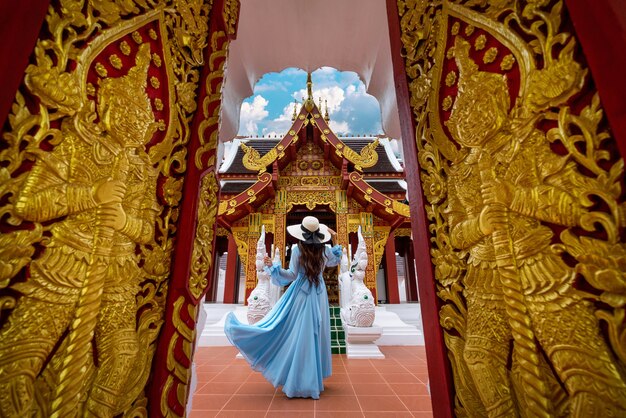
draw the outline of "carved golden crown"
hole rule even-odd
[[[154,119],[153,111],[150,100],[146,92],[148,70],[150,63],[151,56],[150,45],[146,43],[141,45],[135,58],[135,66],[130,69],[126,75],[118,78],[108,78],[100,81],[99,86],[98,97],[100,106],[107,97],[117,97],[117,100],[123,100],[125,104],[134,104],[137,109],[150,114],[151,119]]]

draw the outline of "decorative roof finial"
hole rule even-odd
[[[330,119],[329,117],[328,108],[327,99],[325,99],[325,109],[324,120],[328,123]],[[320,110],[321,112],[321,109]]]
[[[307,89],[308,99],[313,99],[312,88],[312,81],[311,74],[309,71],[307,74]]]
[[[293,110],[292,121],[295,121],[297,117],[297,101],[298,100],[294,99],[294,108]]]
[[[322,99],[320,95],[319,100],[318,108],[321,113],[322,110]]]
[[[311,112],[314,106],[313,94],[312,93],[312,87],[311,74],[309,71],[307,74],[307,94],[308,96],[304,104],[305,107],[308,112]]]

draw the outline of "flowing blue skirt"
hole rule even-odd
[[[311,286],[309,281],[302,276],[297,278],[267,315],[255,325],[240,324],[232,312],[226,317],[225,332],[230,341],[241,353],[254,370],[259,371],[275,387],[283,386],[282,390],[289,397],[307,397],[318,399],[323,389],[323,379],[329,377],[332,371],[329,308],[326,290],[323,281],[317,287]]]

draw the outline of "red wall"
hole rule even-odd
[[[26,0],[14,1],[6,0],[0,2],[0,121],[3,126],[9,112],[17,90],[21,82],[31,54],[33,50],[49,4],[49,0]]]
[[[622,156],[626,156],[626,79],[625,75],[626,71],[626,0],[597,0],[592,2],[588,0],[565,0],[569,12],[577,35],[580,42],[594,80],[597,86],[603,107]]]

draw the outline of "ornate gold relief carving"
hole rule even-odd
[[[431,253],[439,297],[444,301],[439,315],[453,370],[457,416],[620,416],[626,414],[626,387],[623,376],[624,364],[626,277],[618,261],[626,251],[623,241],[622,192],[623,160],[612,152],[597,94],[590,91],[587,70],[576,58],[576,39],[563,29],[563,1],[524,2],[460,1],[398,2],[407,74],[410,80],[411,104],[415,119],[417,149],[432,245]],[[445,74],[458,70],[457,88],[446,82]],[[602,332],[598,319],[606,323],[607,333]]]
[[[386,244],[390,233],[390,227],[374,227],[374,234],[373,239],[374,247],[373,251],[374,257],[374,274],[376,275],[378,271],[385,249]]]
[[[257,171],[261,173],[265,172],[268,165],[272,163],[278,156],[278,151],[274,148],[273,148],[261,157],[257,150],[242,143],[241,147],[245,154],[242,159],[244,166],[249,170],[253,171]]]
[[[234,238],[237,245],[237,249],[240,260],[242,266],[247,266],[248,246],[248,236],[247,227],[236,227],[232,229],[232,233]]]
[[[3,206],[0,210],[10,231],[0,239],[0,251],[3,255],[0,301],[1,309],[13,309],[0,331],[0,409],[5,416],[111,416],[125,413],[134,416],[147,416],[144,388],[149,375],[157,334],[162,323],[172,247],[184,170],[189,113],[173,86],[189,84],[192,95],[198,80],[197,64],[186,59],[195,47],[203,46],[207,31],[190,30],[191,25],[208,17],[208,5],[194,3],[194,16],[183,16],[187,1],[126,2],[90,2],[68,1],[48,9],[46,37],[38,40],[32,65],[26,70],[25,85],[16,95],[1,153]],[[158,98],[163,105],[152,108],[152,99]],[[179,45],[175,33],[188,42]]]
[[[225,3],[223,11],[223,17],[227,31],[228,35],[234,35],[236,32],[237,21],[240,7],[239,0],[225,0]]]
[[[222,82],[224,75],[224,67],[228,53],[229,42],[226,35],[223,31],[218,31],[211,34],[211,47],[213,52],[211,53],[208,64],[210,71],[205,80],[205,97],[202,105],[204,120],[199,124],[198,131],[198,136],[202,145],[197,149],[195,156],[195,164],[198,169],[202,169],[215,165],[215,156],[211,156],[211,161],[202,162],[204,154],[208,153],[216,148],[219,134],[217,129],[212,130],[207,142],[205,138],[205,131],[210,127],[218,124],[221,106],[221,94]],[[193,95],[193,90],[184,92]]]
[[[180,296],[173,304],[173,322],[177,332],[173,335],[168,346],[167,367],[169,374],[165,383],[163,392],[168,393],[173,385],[175,377],[182,382],[187,382],[189,367],[184,365],[184,363],[190,364],[192,360],[192,356],[196,334],[196,327],[188,324],[187,322],[196,323],[197,309],[203,309],[202,304],[195,306],[190,304],[186,304],[184,296]],[[167,398],[162,396],[160,408],[162,415],[166,417],[175,417],[180,416],[171,409],[167,402]],[[188,395],[187,391],[189,387],[186,383],[178,386],[177,399],[180,404],[184,405]],[[180,346],[186,358],[180,359],[173,355],[176,346]],[[185,315],[184,310],[185,305],[187,311]]]
[[[313,187],[317,188],[322,187],[333,187],[338,188],[341,184],[341,176],[280,176],[278,180],[278,186],[282,188],[295,187]]]
[[[201,184],[200,202],[198,206],[197,225],[193,249],[191,271],[189,281],[189,288],[190,292],[195,299],[199,298],[206,288],[208,281],[207,275],[212,263],[213,237],[213,230],[217,214],[217,195],[218,189],[216,177],[214,172],[209,172],[203,178]]]
[[[333,212],[336,212],[336,197],[334,191],[287,191],[286,213],[291,211],[294,205],[305,205],[309,210],[313,210],[317,205],[328,205]]]
[[[362,171],[363,168],[368,168],[372,167],[377,164],[378,158],[378,153],[375,151],[379,143],[378,139],[377,139],[371,143],[367,145],[358,153],[349,147],[344,145],[341,149],[341,152],[345,158],[349,161],[354,164],[356,170]],[[323,132],[327,134],[329,132]],[[339,145],[337,148],[339,149]]]

